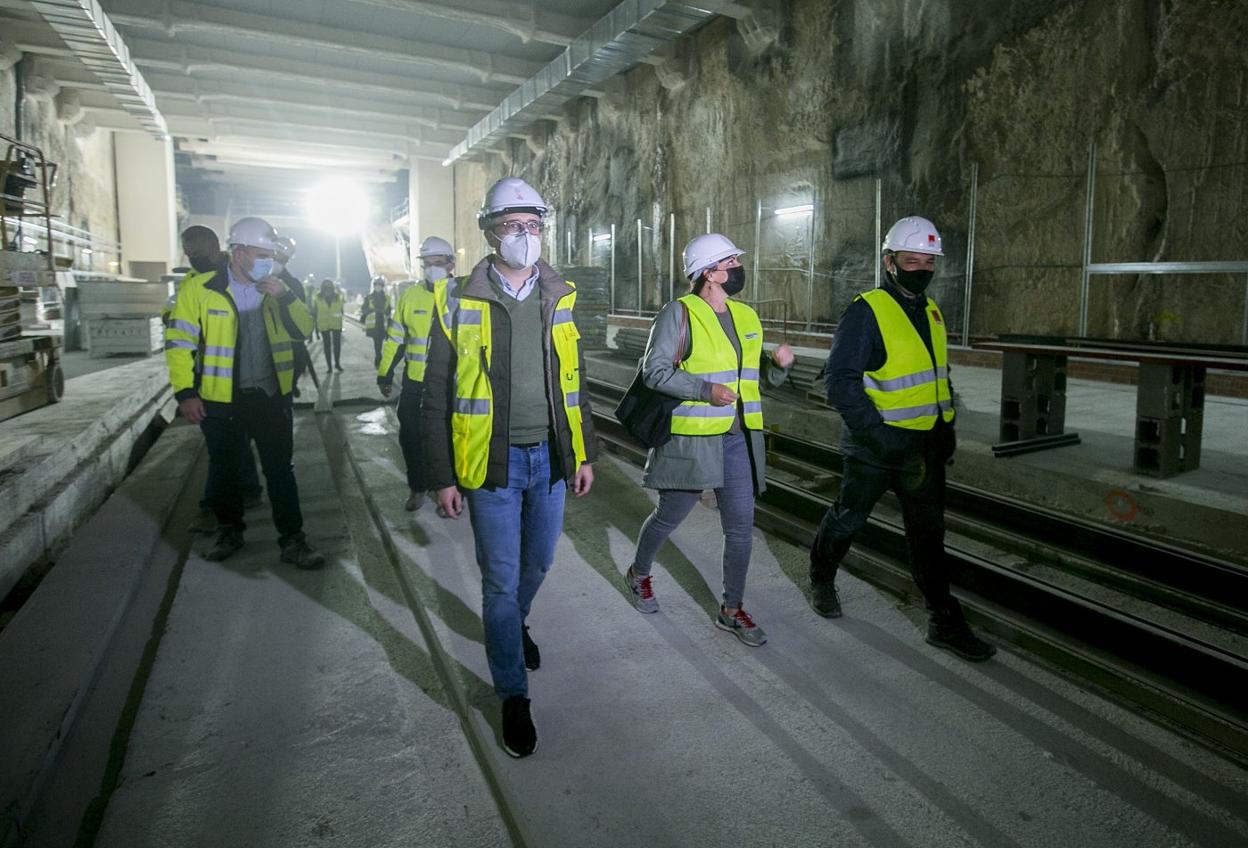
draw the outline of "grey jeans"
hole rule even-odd
[[[731,433],[723,435],[724,484],[715,490],[724,537],[723,554],[723,605],[730,609],[741,607],[751,552],[754,505],[753,473],[745,433]],[[681,523],[699,500],[700,492],[695,490],[663,489],[659,493],[659,504],[642,525],[633,564],[634,575],[643,576],[649,575],[656,554],[670,535]]]

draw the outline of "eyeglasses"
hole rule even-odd
[[[545,225],[542,220],[520,221],[513,220],[493,225],[490,230],[497,236],[501,237],[518,235],[525,232],[534,235],[542,235]]]

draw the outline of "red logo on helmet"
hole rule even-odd
[[[935,234],[930,234],[929,232],[928,238],[928,242],[933,244],[936,240],[936,238]]]

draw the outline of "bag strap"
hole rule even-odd
[[[681,319],[681,323],[677,350],[677,354],[673,360],[673,365],[678,367],[686,355],[686,346],[688,342],[689,317],[688,309],[684,304],[677,301],[680,305]]]

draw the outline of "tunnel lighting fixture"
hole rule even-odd
[[[612,237],[611,233],[602,233],[604,234],[593,235],[593,242],[597,243],[601,242],[610,241]]]
[[[776,217],[785,217],[813,213],[814,207],[813,203],[807,203],[793,206],[778,208],[773,212]]]
[[[368,197],[358,184],[342,179],[333,179],[318,185],[308,196],[307,217],[314,226],[337,236],[348,235],[358,232],[366,222],[369,211]]]

